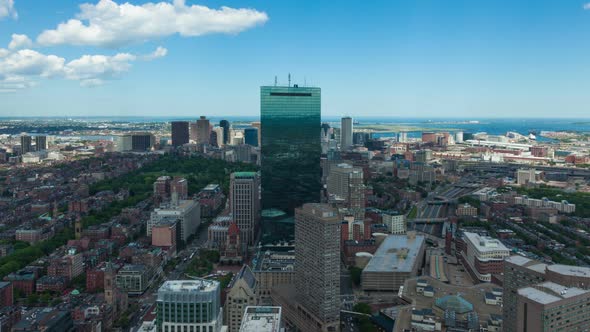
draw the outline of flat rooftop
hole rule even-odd
[[[590,268],[575,266],[556,264],[555,265],[551,265],[547,266],[547,270],[555,272],[564,275],[578,277],[585,277],[590,278]]]
[[[160,287],[159,291],[178,292],[191,292],[212,291],[219,287],[219,282],[212,280],[198,279],[193,280],[177,280],[167,281]]]
[[[474,245],[479,252],[505,251],[508,253],[509,249],[502,243],[497,239],[486,236],[481,236],[475,233],[464,232],[464,237],[470,242]]]
[[[240,328],[240,332],[277,332],[280,330],[281,312],[281,307],[259,306],[248,306],[245,310]]]
[[[411,272],[416,261],[421,247],[424,245],[425,239],[424,235],[416,235],[413,237],[406,235],[389,235],[382,243],[369,263],[366,267],[363,272]]]
[[[580,289],[574,287],[570,288],[551,282],[545,282],[532,287],[526,287],[518,290],[518,294],[530,300],[544,305],[556,302],[584,294],[590,294],[590,291]]]

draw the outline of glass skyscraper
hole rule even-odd
[[[291,87],[279,86],[261,86],[261,105],[262,203],[264,209],[279,209],[292,216],[296,207],[300,207],[305,203],[316,203],[320,201],[321,181],[321,168],[320,164],[321,152],[320,134],[321,130],[321,89],[316,87],[300,87],[296,85]]]

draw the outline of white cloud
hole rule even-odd
[[[143,57],[144,60],[149,61],[163,57],[167,55],[168,51],[166,48],[159,46],[155,51],[150,54]]]
[[[27,48],[31,48],[33,44],[31,40],[28,36],[21,34],[12,34],[12,39],[8,46],[9,50],[14,50]]]
[[[173,4],[168,2],[148,3],[141,5],[135,5],[128,3],[118,4],[111,0],[101,0],[96,4],[82,4],[77,17],[60,24],[53,30],[46,30],[39,35],[37,39],[38,43],[45,46],[64,45],[62,44],[96,46],[114,48],[147,41],[176,34],[188,37],[215,33],[236,34],[257,25],[264,24],[268,19],[267,14],[253,9],[222,7],[218,9],[212,9],[205,6],[195,5],[187,6],[184,0],[175,0]]]
[[[15,20],[18,16],[16,11],[14,8],[14,0],[0,0],[0,20],[6,17],[11,17]]]
[[[64,58],[53,55],[46,55],[31,49],[12,50],[0,49],[0,54],[6,54],[0,57],[0,92],[11,92],[35,86],[39,79],[44,78],[66,79],[80,82],[81,87],[92,87],[101,85],[110,80],[116,79],[131,69],[132,63],[138,60],[152,60],[166,55],[166,49],[160,47],[150,54],[139,56],[127,53],[120,53],[111,56],[105,55],[84,55],[77,59],[67,62]]]
[[[583,5],[583,9],[586,10],[590,10],[590,3],[587,3]]]

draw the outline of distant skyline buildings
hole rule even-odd
[[[188,143],[190,138],[189,131],[189,122],[185,121],[171,121],[171,127],[172,145],[175,147],[181,146]]]

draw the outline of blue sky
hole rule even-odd
[[[246,11],[227,12],[221,24],[207,10],[194,14],[187,26],[167,26],[171,20],[145,21],[148,32],[104,26],[101,31],[80,35],[76,29],[60,31],[57,25],[77,17],[80,12],[79,3],[99,4],[99,0],[67,1],[14,0],[9,10],[10,0],[0,0],[0,52],[0,116],[83,115],[155,116],[160,115],[194,116],[255,115],[259,114],[259,86],[273,83],[275,75],[284,84],[290,72],[295,83],[319,86],[322,90],[323,115],[423,117],[590,117],[590,10],[584,9],[584,1],[560,0],[523,1],[423,0],[355,1],[302,0],[292,1],[176,1],[184,13],[195,4],[218,10],[223,6]],[[8,47],[13,34],[26,35],[29,39]],[[124,18],[106,24],[135,24],[132,18]],[[129,0],[131,6],[138,8],[149,1]],[[20,62],[29,61],[27,68],[19,67]],[[117,0],[110,4],[118,8],[122,1]],[[80,18],[82,25],[88,26],[90,22]],[[41,34],[47,30],[55,30],[53,34]],[[89,9],[87,16],[97,13]]]

